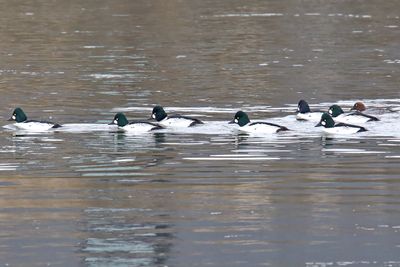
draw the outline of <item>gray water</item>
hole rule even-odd
[[[117,0],[113,1],[1,1],[0,18],[0,114],[1,126],[6,126],[14,108],[20,105],[30,118],[53,120],[68,126],[64,130],[39,133],[27,133],[0,128],[0,266],[316,266],[400,266],[400,128],[397,124],[400,114],[386,109],[400,107],[399,45],[400,7],[398,1],[294,1],[208,1]],[[349,136],[326,136],[312,123],[295,121],[297,100],[304,98],[311,103],[313,108],[327,109],[332,103],[338,103],[348,110],[356,100],[362,100],[381,121],[367,125],[368,133]],[[176,131],[169,130],[143,135],[121,133],[107,126],[116,112],[125,112],[129,119],[147,119],[156,103],[165,106],[167,111],[196,116],[206,122],[204,126]],[[252,119],[273,121],[288,126],[292,132],[268,136],[241,135],[227,124],[239,109],[247,111]]]

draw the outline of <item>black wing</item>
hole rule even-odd
[[[151,128],[151,131],[155,130],[164,129],[166,128],[156,123],[148,121],[142,120],[133,120],[135,121],[130,121],[129,124],[133,124],[140,123],[146,124],[154,126],[155,127]]]
[[[379,119],[373,116],[365,114],[359,111],[354,111],[356,112],[353,112],[347,115],[348,116],[357,115],[362,116],[370,119],[367,121],[379,121]]]
[[[287,127],[272,123],[266,122],[252,122],[254,123],[250,123],[249,126],[258,124],[262,124],[271,126],[279,128],[277,131],[278,132],[282,131],[286,131],[289,130]]]
[[[52,128],[58,128],[63,126],[61,125],[60,124],[48,121],[30,120],[28,120],[23,123],[26,123],[32,122],[41,123],[51,124],[53,125]]]
[[[144,120],[134,120],[132,121],[131,121],[127,124],[135,124],[140,123],[147,124],[155,126],[158,126],[158,124],[156,123]]]
[[[362,132],[367,131],[367,129],[363,127],[355,125],[343,123],[339,123],[334,125],[336,126],[334,127],[342,127],[340,126],[348,127],[357,128],[360,130],[357,132]]]
[[[169,116],[169,118],[178,118],[190,120],[194,121],[189,125],[189,127],[199,124],[205,124],[202,121],[196,118],[185,116],[180,115],[176,114],[176,115]]]

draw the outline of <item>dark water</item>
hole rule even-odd
[[[65,131],[44,133],[21,133],[2,128],[0,135],[0,266],[369,266],[400,266],[400,140],[399,113],[387,112],[386,107],[399,107],[399,35],[400,17],[398,1],[121,1],[1,1],[0,67],[1,117],[3,127],[15,106],[22,106],[29,117],[54,120],[70,126]],[[339,103],[347,109],[357,100],[363,100],[382,121],[368,125],[369,132],[355,136],[326,137],[311,123],[295,122],[294,111],[300,98],[307,99],[314,107],[326,108],[333,103]],[[164,105],[168,111],[197,116],[208,123],[196,129],[170,130],[144,135],[130,135],[116,132],[105,127],[117,111],[124,111],[130,119],[149,118],[151,107],[156,104]],[[238,134],[225,124],[239,108],[245,110],[255,119],[267,119],[284,124],[292,129],[292,133],[263,137]]]

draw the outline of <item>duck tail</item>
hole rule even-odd
[[[199,124],[203,124],[205,123],[200,120],[196,118],[192,118],[193,122],[188,126],[191,127]]]
[[[155,125],[154,127],[150,129],[150,131],[159,130],[165,129],[166,128],[160,125]]]
[[[363,127],[359,127],[361,128],[356,132],[364,132],[369,131],[365,128]]]
[[[277,130],[277,133],[283,131],[290,131],[290,129],[286,128],[288,127],[282,126]]]
[[[57,123],[56,123],[51,127],[54,129],[62,127],[63,126]]]

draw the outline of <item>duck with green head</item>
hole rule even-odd
[[[201,124],[205,124],[202,121],[196,118],[174,114],[176,115],[168,115],[165,111],[163,107],[158,105],[153,108],[151,118],[156,120],[157,121],[159,125],[161,125],[165,127],[173,127],[171,128],[178,127],[190,127]]]
[[[233,124],[237,124],[240,126],[239,130],[249,133],[266,133],[264,134],[276,133],[289,130],[287,127],[272,123],[266,122],[250,122],[250,120],[248,116],[245,112],[241,111],[237,111],[235,115],[233,120],[228,123]]]
[[[163,129],[163,127],[155,123],[154,123],[147,121],[133,121],[129,122],[125,115],[122,113],[117,113],[114,117],[114,118],[110,124],[110,125],[114,124],[118,126],[121,129],[128,132],[137,133],[142,133],[156,130]]]
[[[331,116],[327,113],[323,113],[320,122],[314,127],[318,127],[323,126],[323,130],[325,133],[334,134],[350,134],[367,131],[364,127],[359,126],[350,124],[342,123],[335,123],[335,122]]]
[[[359,111],[355,111],[350,113],[344,113],[343,109],[338,105],[333,105],[329,107],[328,113],[331,115],[335,122],[347,123],[354,124],[362,124],[368,122],[375,121],[379,121],[379,119],[373,116],[365,114]]]
[[[26,115],[22,109],[18,107],[19,108],[15,108],[10,119],[7,120],[10,121],[15,121],[14,126],[21,130],[32,131],[45,131],[61,127],[61,125],[57,123],[46,121],[32,120],[28,120],[27,116]]]
[[[304,100],[303,99],[298,102],[298,106],[297,110],[296,119],[302,121],[311,121],[318,122],[323,112],[321,111],[314,111],[316,110],[311,111],[311,110],[308,103]]]

